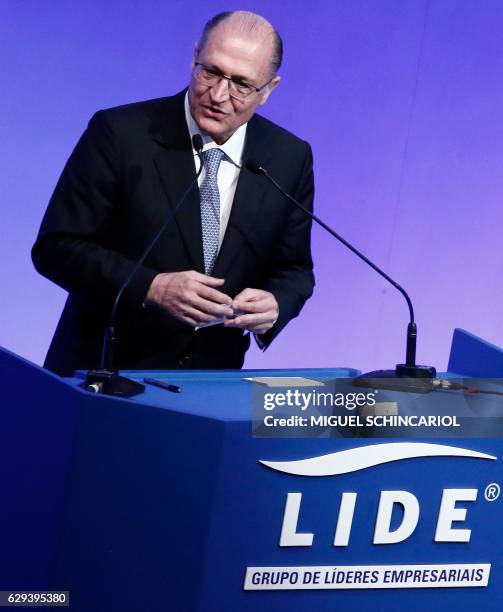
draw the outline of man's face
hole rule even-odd
[[[263,86],[271,77],[271,69],[272,41],[270,36],[247,36],[223,25],[215,28],[210,34],[203,48],[199,49],[196,44],[194,61],[202,64],[225,75],[244,81],[258,88]],[[264,104],[272,90],[279,81],[279,77],[275,77],[270,84],[258,93],[254,92],[243,101],[235,99],[229,95],[229,87],[227,79],[222,79],[216,85],[209,87],[192,78],[189,88],[189,105],[192,116],[200,128],[213,138],[216,143],[222,144],[243,124],[251,118],[258,106]]]

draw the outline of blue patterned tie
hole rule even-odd
[[[202,152],[206,173],[204,179],[200,187],[202,232],[205,270],[205,274],[211,274],[218,251],[219,244],[220,222],[220,197],[217,180],[217,175],[220,163],[224,155],[223,151],[217,148],[213,148]]]

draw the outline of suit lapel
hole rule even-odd
[[[239,250],[245,242],[250,231],[255,231],[260,217],[259,213],[263,205],[263,200],[267,184],[264,177],[254,174],[245,168],[241,168],[240,174],[225,235],[214,268],[213,275],[219,277],[225,277]],[[254,117],[250,121],[247,128],[246,140],[243,155],[243,162],[248,159],[252,159],[265,166],[270,158],[270,149],[266,135],[261,128],[258,120]]]
[[[158,154],[154,156],[154,163],[171,210],[173,211],[191,182],[196,181],[196,175],[191,143],[186,123],[184,111],[184,99],[185,91],[169,99],[158,122],[152,126],[152,136],[161,146]],[[191,261],[193,269],[204,273],[204,260],[203,256],[199,190],[196,182],[175,216],[175,221],[179,229]]]

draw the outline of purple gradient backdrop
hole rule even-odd
[[[98,0],[79,3],[4,0],[0,5],[0,62],[3,92],[0,98],[1,166],[0,190],[2,238],[0,242],[1,344],[41,364],[66,294],[35,273],[28,255],[45,208],[62,167],[91,115],[100,108],[174,93],[186,86],[193,44],[207,18],[222,10],[245,8],[262,13],[274,23],[283,36],[285,47],[283,82],[263,109],[265,115],[310,141],[315,153],[316,211],[406,287],[414,302],[419,329],[418,361],[445,369],[453,327],[461,326],[503,346],[502,310],[503,300],[501,232],[502,219],[503,5],[500,0],[345,0],[237,3],[233,2]],[[352,366],[364,369],[392,366],[403,359],[407,309],[399,294],[316,227],[313,234],[317,289],[298,320],[292,322],[264,355],[253,347],[245,363],[250,367]]]

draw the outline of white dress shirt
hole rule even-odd
[[[225,143],[219,145],[207,134],[198,127],[190,112],[187,93],[185,97],[185,116],[191,139],[196,134],[200,134],[203,140],[203,151],[219,147],[225,154],[220,164],[217,177],[220,199],[220,222],[219,247],[220,249],[229,219],[239,175],[246,134],[247,124],[242,124]],[[200,169],[200,160],[197,152],[193,149],[196,172]],[[200,187],[205,177],[204,167],[197,180]]]

